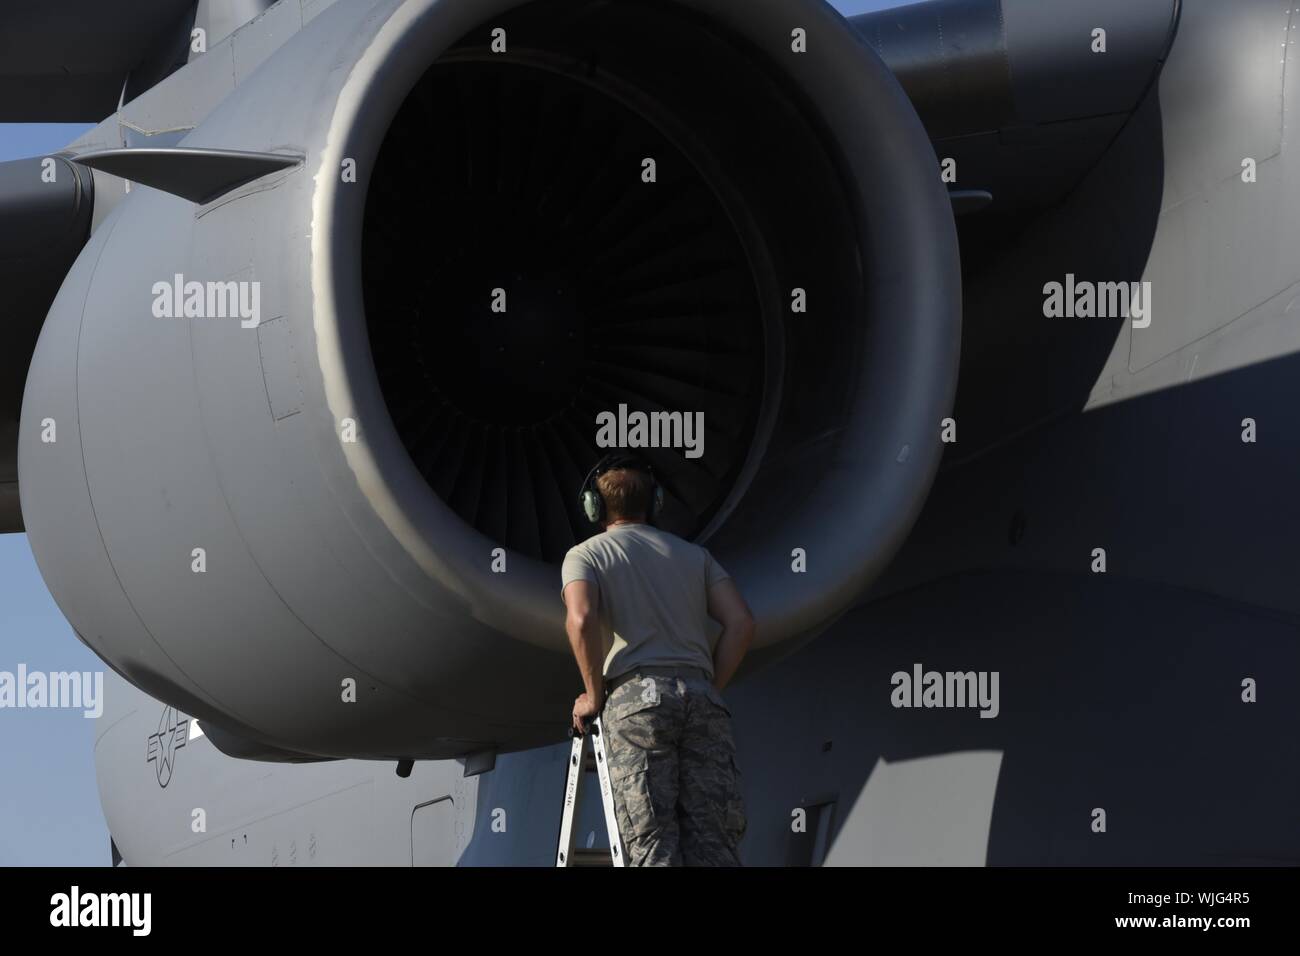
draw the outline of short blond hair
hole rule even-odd
[[[605,505],[605,521],[625,519],[646,519],[649,514],[653,492],[653,478],[646,472],[638,469],[622,467],[606,471],[597,478],[596,485]]]

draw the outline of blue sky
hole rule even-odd
[[[0,708],[0,838],[0,865],[109,865],[109,836],[100,806],[94,772],[93,745],[97,721],[84,718],[80,710],[40,710]],[[0,535],[0,671],[16,672],[20,662],[31,671],[102,671],[103,665],[75,636],[51,598],[37,570],[25,534]],[[80,124],[0,124],[0,162],[57,151],[90,127]],[[847,15],[899,5],[899,0],[838,0],[834,5]]]

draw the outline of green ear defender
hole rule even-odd
[[[662,510],[664,498],[663,488],[656,479],[653,468],[647,461],[636,455],[621,451],[607,454],[591,469],[583,483],[580,493],[580,503],[584,514],[589,522],[596,525],[602,524],[605,516],[605,504],[596,485],[596,480],[604,473],[619,468],[628,468],[641,471],[649,475],[653,482],[652,503],[648,518],[652,522],[656,519]]]

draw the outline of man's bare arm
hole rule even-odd
[[[724,626],[714,651],[714,686],[720,690],[731,680],[749,648],[755,634],[755,621],[742,595],[732,579],[727,578],[714,585],[707,593],[707,609],[709,616]]]
[[[598,708],[603,701],[602,651],[603,645],[598,618],[599,602],[599,590],[588,581],[579,580],[570,582],[562,592],[567,609],[566,620],[566,631],[589,698]]]

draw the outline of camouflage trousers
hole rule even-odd
[[[605,740],[616,814],[627,866],[739,866],[738,844],[747,826],[729,711],[720,693],[703,677],[669,677],[638,674],[617,686],[607,699],[603,713]]]

